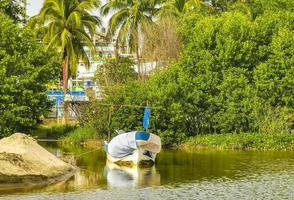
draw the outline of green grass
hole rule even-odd
[[[248,133],[242,133],[240,134],[215,134],[201,135],[189,138],[183,145],[184,148],[206,148],[210,149],[231,150],[274,150],[281,151],[279,150],[290,151],[294,151],[294,134],[289,133],[287,134],[270,134]]]
[[[93,140],[98,139],[96,140],[100,139],[99,134],[98,135],[96,129],[90,126],[81,126],[71,132],[66,136],[62,139],[63,144],[64,143],[68,143],[77,144],[83,143],[89,140]]]

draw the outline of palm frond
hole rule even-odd
[[[101,25],[101,19],[98,17],[91,14],[92,10],[97,8],[101,5],[99,0],[45,0],[39,14],[31,19],[30,26],[33,27],[37,34],[42,37],[44,42],[48,44],[48,48],[55,47],[61,49],[63,57],[68,57],[70,66],[70,70],[73,75],[76,71],[76,65],[80,56],[84,59],[88,61],[87,55],[83,47],[88,46],[92,51],[94,48],[90,37],[95,34],[97,27]]]

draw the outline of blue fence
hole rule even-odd
[[[69,91],[66,93],[72,96],[77,96],[81,97],[82,96],[86,96],[86,95],[85,91]]]
[[[48,95],[55,96],[63,96],[64,92],[63,94],[63,91],[57,90],[51,90],[47,92]],[[85,91],[68,91],[67,94],[74,96],[84,96],[86,95]]]
[[[60,104],[63,103],[64,99],[63,91],[57,90],[51,90],[47,92],[48,98],[50,100],[55,102],[55,106]],[[84,91],[68,91],[67,94],[73,99],[77,99],[81,98],[86,97],[86,92]]]
[[[63,91],[59,90],[51,90],[46,93],[49,95],[55,95],[53,96],[63,95]]]
[[[64,111],[63,109],[64,95],[63,91],[59,90],[49,90],[51,91],[47,91],[48,100],[53,101],[54,103],[54,104],[51,111],[47,117],[52,118],[61,118],[63,115]],[[67,98],[69,98],[69,101],[84,101],[87,99],[86,92],[84,91],[68,91],[67,94]],[[76,118],[75,117],[75,113],[73,112],[71,112],[69,113],[70,117]]]

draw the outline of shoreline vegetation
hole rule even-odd
[[[145,1],[105,1],[100,3],[96,0],[45,0],[39,14],[26,20],[25,7],[21,7],[17,0],[5,0],[0,5],[0,111],[0,138],[8,136],[16,132],[24,132],[47,139],[60,139],[65,143],[98,145],[97,141],[114,136],[115,130],[122,129],[126,131],[141,130],[144,107],[149,106],[151,110],[149,131],[158,135],[164,144],[181,148],[242,149],[267,150],[293,150],[294,110],[294,21],[294,0],[261,0],[247,1],[241,0],[207,1],[203,0],[155,1],[153,5]],[[75,104],[78,123],[74,125],[60,126],[39,126],[55,104],[46,95],[49,85],[62,86],[64,98],[68,88],[68,79],[76,77],[78,70],[77,62],[82,60],[86,66],[90,66],[90,54],[94,55],[95,46],[92,40],[99,29],[106,31],[109,41],[115,41],[116,56],[105,58],[97,70],[91,74],[92,80],[99,88],[99,98],[92,87],[86,90],[89,101]],[[68,123],[70,104],[63,101],[63,122]],[[102,17],[110,16],[109,24],[103,28]],[[93,9],[100,12],[101,19],[91,14]],[[144,66],[150,64],[155,67]]]
[[[241,150],[268,151],[294,151],[294,134],[289,133],[277,134],[271,134],[249,133],[233,133],[229,134],[211,134],[195,136],[187,138],[186,140],[178,144],[163,144],[164,147],[168,149],[187,150]],[[72,135],[66,137],[61,139],[61,143],[64,144],[82,145],[83,147],[91,149],[96,148],[103,148],[103,140],[98,138],[85,138],[81,140],[81,135],[79,139],[83,142],[78,142],[79,140],[74,139]]]
[[[103,99],[92,99],[79,107],[80,118],[80,125],[84,127],[93,127],[101,138],[107,138],[107,133],[120,129],[127,131],[138,130],[142,129],[143,106],[149,105],[151,109],[149,132],[158,134],[164,144],[183,144],[192,137],[199,146],[207,146],[211,147],[215,144],[221,148],[284,149],[288,144],[281,143],[267,135],[285,134],[293,130],[294,117],[293,113],[294,109],[293,93],[294,89],[293,57],[294,53],[293,12],[285,7],[277,0],[275,5],[265,0],[260,0],[247,4],[233,4],[226,12],[216,13],[211,13],[201,8],[183,14],[180,22],[173,18],[170,19],[177,24],[166,31],[174,30],[180,41],[181,50],[178,57],[173,57],[170,63],[156,68],[141,79],[128,60],[119,58],[107,61],[101,66],[95,77],[103,89]],[[82,140],[83,130],[71,136],[73,140]],[[225,133],[236,133],[235,137]],[[215,133],[210,136],[204,136],[208,133]],[[257,6],[261,9],[256,10]]]
[[[187,139],[188,140],[181,145],[180,144],[180,148],[185,149],[203,149],[224,150],[247,150],[270,151],[294,151],[294,134],[290,133],[274,134],[248,133],[244,133],[236,134],[232,134],[212,134],[195,136]]]
[[[165,143],[163,147],[167,148],[185,150],[239,150],[270,151],[294,151],[294,134],[289,132],[287,133],[270,134],[260,133],[235,133],[213,134],[209,134],[194,136],[189,137],[178,143]],[[102,148],[104,139],[99,136],[94,128],[90,127],[65,126],[61,125],[55,125],[51,127],[46,126],[46,127],[41,126],[38,130],[41,131],[35,131],[32,135],[40,139],[44,139],[50,137],[50,139],[59,139],[60,144],[69,145],[67,144],[73,145],[82,146],[89,149]]]

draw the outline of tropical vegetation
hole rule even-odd
[[[158,10],[158,6],[160,6],[161,1],[155,0],[151,1],[147,0],[132,0],[128,1],[112,0],[108,0],[101,8],[101,13],[105,16],[111,14],[108,24],[108,31],[111,36],[116,36],[116,47],[120,49],[126,49],[126,51],[131,53],[135,52],[138,65],[138,72],[139,78],[142,78],[141,58],[141,54],[142,32],[142,27],[143,23],[153,23],[153,18]]]
[[[26,15],[25,6],[26,0],[0,0],[0,12],[7,15],[8,16],[14,21],[18,23],[22,22],[22,23],[26,21]]]
[[[31,129],[37,126],[40,121],[41,117],[46,115],[51,108],[52,103],[47,100],[46,90],[47,90],[46,84],[52,79],[56,78],[60,72],[59,68],[60,60],[58,55],[52,48],[48,52],[43,45],[38,44],[31,32],[32,30],[20,28],[13,20],[1,13],[0,14],[0,91],[0,108],[1,112],[0,119],[0,137],[8,135],[14,132],[27,132]]]
[[[84,59],[89,66],[89,60],[84,48],[85,45],[93,51],[94,48],[91,37],[95,34],[97,26],[101,23],[100,19],[96,16],[92,15],[91,11],[99,6],[99,1],[93,0],[45,0],[42,8],[39,14],[31,19],[30,25],[37,31],[37,37],[41,37],[43,42],[49,47],[57,47],[62,56],[63,62],[63,89],[65,93],[67,90],[67,86],[68,74],[75,77],[78,59]]]
[[[100,87],[102,87],[114,85],[120,83],[126,83],[131,80],[133,80],[137,78],[137,74],[135,70],[134,69],[135,62],[131,59],[127,57],[118,56],[114,59],[109,59],[104,62],[99,68],[100,69],[96,71],[95,78],[99,83]]]
[[[216,134],[200,135],[195,137],[189,138],[181,145],[181,148],[188,149],[208,149],[229,150],[247,150],[270,151],[294,151],[294,134],[267,134],[245,133],[242,134]]]
[[[63,72],[64,88],[66,92],[68,75],[75,76],[78,59],[89,61],[85,51],[85,46],[93,51],[92,37],[98,27],[101,27],[101,20],[90,12],[99,8],[103,17],[109,16],[108,35],[115,40],[117,51],[117,57],[106,61],[96,73],[95,80],[100,83],[102,95],[100,99],[94,99],[79,106],[79,128],[67,140],[83,141],[88,139],[109,138],[116,129],[133,130],[142,129],[143,108],[148,104],[152,111],[149,131],[159,134],[166,144],[171,144],[187,142],[192,145],[222,146],[223,142],[217,143],[217,138],[224,138],[219,141],[228,141],[240,139],[237,148],[255,148],[259,145],[266,148],[275,142],[283,150],[285,146],[293,144],[293,137],[294,79],[293,63],[294,49],[294,3],[290,0],[214,0],[210,1],[200,0],[127,0],[108,0],[102,5],[97,0],[45,0],[43,7],[38,15],[29,20],[28,27],[19,28],[17,16],[6,9],[8,4],[0,4],[0,8],[15,21],[13,27],[25,32],[30,27],[34,27],[35,38],[42,41],[38,54],[46,51],[46,62],[63,60]],[[2,122],[6,134],[15,130],[26,130],[34,126],[49,107],[36,111],[31,119],[30,123],[20,118],[23,107],[14,104],[20,111],[14,115],[15,123]],[[25,103],[32,105],[47,105],[44,92],[41,100],[35,102],[33,97]],[[50,76],[59,71],[53,64],[50,69],[52,73],[44,75],[42,84],[50,79],[59,78]],[[143,63],[157,63],[152,71],[143,70]],[[133,59],[122,57],[118,55],[125,51],[135,55]],[[6,99],[2,107],[7,111],[10,100]],[[54,57],[56,51],[50,51],[54,47],[58,52],[60,57]],[[9,55],[10,49],[4,50],[3,56]],[[30,74],[37,68],[28,68]],[[6,40],[1,40],[3,48]],[[1,62],[11,63],[1,58]],[[2,121],[11,118],[4,116]],[[19,68],[24,69],[28,64]],[[5,71],[3,76],[8,77]],[[6,16],[4,21],[9,21]],[[7,92],[14,95],[13,91]],[[47,51],[43,48],[47,45]],[[30,124],[27,128],[24,124]]]
[[[92,102],[89,106],[89,112],[84,113],[85,116],[92,116],[88,122],[91,126],[96,127],[97,131],[106,137],[106,133],[122,128],[128,131],[142,128],[143,108],[148,102],[152,109],[151,125],[150,130],[160,135],[165,143],[180,143],[189,137],[211,133],[218,135],[224,133],[239,133],[254,132],[258,134],[289,134],[293,128],[293,98],[294,84],[293,57],[294,53],[293,16],[291,1],[275,1],[275,3],[260,0],[253,3],[244,3],[240,10],[240,1],[227,7],[225,12],[196,12],[192,11],[185,15],[178,29],[183,49],[179,59],[167,67],[152,71],[149,80],[143,81],[133,80],[126,83],[116,83],[109,89],[105,91],[106,95],[104,99]],[[134,105],[133,107],[114,105]],[[111,113],[111,120],[109,123],[109,113]],[[95,109],[95,114],[91,113]]]

